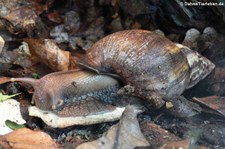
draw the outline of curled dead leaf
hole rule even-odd
[[[103,148],[108,149],[119,148],[126,149],[130,149],[138,147],[146,147],[150,145],[143,135],[140,129],[137,119],[136,115],[142,111],[133,106],[127,106],[121,118],[120,122],[116,125],[110,128],[109,131],[100,138],[97,140],[90,142],[84,143],[78,146],[77,149],[84,149],[88,148],[93,149]]]
[[[17,149],[21,148],[26,149],[31,149],[29,148],[36,149],[40,148],[51,149],[57,149],[58,147],[57,145],[48,134],[45,133],[40,131],[33,131],[29,129],[25,128],[21,128],[21,129],[16,130],[3,136],[0,136],[0,148],[10,149],[9,148]]]
[[[210,97],[196,98],[194,97],[192,100],[197,103],[201,105],[202,106],[202,110],[205,112],[214,114],[219,115],[223,117],[225,117],[225,97],[215,96],[208,96]]]
[[[39,39],[34,39],[28,38],[23,40],[27,43],[28,43],[30,51],[33,57],[34,56],[38,57],[39,61],[45,64],[53,70],[56,71],[62,71],[67,70],[69,69],[70,61],[70,54],[68,51],[64,51],[59,48],[52,40],[48,39],[43,39],[45,40]]]
[[[0,36],[0,55],[1,53],[5,43],[4,39]]]

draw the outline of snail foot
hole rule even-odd
[[[145,102],[149,103],[149,104],[155,108],[159,109],[160,108],[165,104],[165,102],[162,98],[161,95],[156,92],[143,89],[138,89],[130,85],[126,85],[117,92],[118,95],[127,96],[133,96],[138,97],[142,99],[145,99]]]

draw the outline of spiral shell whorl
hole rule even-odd
[[[179,88],[175,86],[180,83],[183,83],[179,87],[186,83],[187,83],[186,78],[188,74],[188,64],[185,55],[180,51],[179,47],[169,40],[155,33],[149,31],[139,30],[131,30],[127,31],[123,31],[112,34],[104,38],[96,43],[92,48],[88,50],[86,57],[86,63],[90,66],[100,71],[100,72],[115,73],[122,77],[126,84],[129,84],[135,87],[141,88],[148,91],[160,92],[161,95],[165,98],[167,98],[167,95],[172,96],[174,95],[170,93],[171,87]],[[180,88],[176,94],[181,94],[185,88],[186,87]]]

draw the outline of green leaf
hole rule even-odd
[[[19,93],[11,95],[3,95],[0,91],[0,101],[4,101],[16,96],[20,94],[22,93]]]
[[[10,129],[15,130],[21,128],[25,128],[25,125],[21,124],[18,124],[12,121],[8,120],[5,121],[6,127],[7,125]]]
[[[32,76],[32,78],[37,79],[41,78],[40,77],[37,73],[33,73]]]

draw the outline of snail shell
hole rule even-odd
[[[84,66],[92,69],[101,74],[102,73],[115,74],[119,76],[126,86],[125,86],[117,93],[125,95],[135,96],[146,100],[153,105],[158,108],[164,104],[164,100],[168,99],[172,97],[181,95],[184,90],[193,86],[209,74],[214,69],[214,64],[207,59],[196,52],[189,49],[189,48],[179,44],[175,44],[166,38],[150,31],[140,30],[127,30],[114,33],[105,37],[94,44],[87,52],[84,58],[79,63]]]

